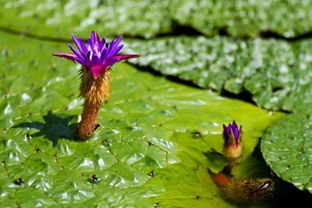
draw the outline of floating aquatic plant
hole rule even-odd
[[[92,31],[90,39],[86,43],[72,34],[72,38],[77,47],[77,49],[68,44],[73,53],[53,53],[54,56],[65,58],[81,64],[81,75],[80,96],[85,99],[81,122],[79,124],[77,132],[77,136],[81,139],[85,139],[93,133],[96,127],[96,122],[101,104],[104,102],[108,101],[110,94],[110,73],[111,66],[119,61],[137,57],[140,55],[134,54],[119,54],[124,45],[121,44],[122,36],[113,40],[107,45],[105,38],[101,40],[96,32]]]

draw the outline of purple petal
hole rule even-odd
[[[64,58],[75,61],[76,57],[76,55],[69,53],[54,53],[51,55]]]
[[[69,44],[68,45],[73,52],[76,56],[75,60],[83,65],[87,65],[88,63],[88,61],[85,61],[87,60],[83,57],[82,56],[80,53]]]
[[[127,59],[140,57],[140,55],[138,54],[117,54],[119,55],[115,55],[113,58],[117,59],[118,61],[123,60],[127,60]]]
[[[137,54],[121,54],[117,55],[105,61],[105,64],[106,66],[110,66],[114,64],[119,61],[124,60],[126,60],[132,58],[139,57],[139,55]]]
[[[106,58],[110,58],[114,56],[122,49],[123,45],[118,46],[121,41],[124,38],[121,36],[117,39],[112,40],[112,41],[108,46],[106,54]]]
[[[233,128],[232,132],[233,130],[233,132],[234,137],[237,141],[239,137],[239,133],[238,128]]]
[[[79,52],[69,44],[68,45],[69,47],[76,56],[81,58],[82,60],[83,58],[83,57],[80,52]]]
[[[100,43],[99,46],[99,51],[102,52],[103,52],[103,51],[106,47],[105,48],[106,44],[105,46],[106,41],[105,38],[103,38]]]
[[[114,57],[117,53],[118,55],[118,52],[122,49],[123,45],[121,45],[115,48],[111,47],[110,50],[109,49],[106,53],[106,58],[108,59]]]
[[[118,62],[118,60],[113,58],[109,58],[111,59],[106,60],[104,64],[107,66],[111,66],[117,62]]]
[[[100,44],[100,40],[98,34],[94,31],[92,31],[91,34],[91,39],[94,45],[96,44],[99,45]]]
[[[235,139],[238,140],[240,135],[239,129],[235,121],[233,121],[231,126],[233,134]]]
[[[72,33],[72,38],[74,41],[77,47],[81,53],[82,56],[86,56],[87,52],[87,48],[84,42],[82,42],[84,41],[78,38],[74,35]]]
[[[87,44],[87,48],[88,52],[94,47],[93,43],[91,39],[88,39]]]
[[[96,46],[95,42],[92,40],[92,38],[90,38],[89,40],[88,38],[87,44],[87,48],[88,52],[92,51]]]
[[[118,44],[122,41],[123,37],[124,36],[119,36],[117,40],[115,42],[116,45],[120,45]]]
[[[228,136],[229,134],[230,136],[231,132],[232,127],[230,123],[227,127],[226,132]]]
[[[90,61],[93,65],[98,64],[99,64],[100,60],[99,62],[100,59],[97,55],[95,51],[92,51],[92,54],[94,54],[90,57]]]
[[[112,47],[110,48],[115,48],[119,45],[123,38],[123,36],[119,36],[117,39],[113,39],[109,45],[110,46]]]

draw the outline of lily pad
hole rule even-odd
[[[153,36],[157,33],[163,33],[169,31],[171,24],[169,14],[166,9],[168,4],[165,0],[161,2],[150,0],[145,1],[129,0],[94,0],[90,1],[78,0],[67,0],[59,1],[43,0],[39,2],[35,0],[18,1],[10,0],[1,3],[1,14],[0,26],[25,32],[29,32],[37,35],[58,38],[67,38],[70,33],[74,33],[79,36],[88,36],[90,30],[95,30],[100,33],[105,33],[105,36],[114,36],[124,34],[132,36],[139,36],[148,37]]]
[[[307,107],[312,104],[311,96],[312,88],[312,75],[309,71],[312,66],[312,40],[301,41],[297,43],[289,43],[282,40],[266,39],[236,40],[232,38],[216,36],[212,38],[198,37],[184,37],[166,38],[151,40],[137,40],[129,41],[128,52],[142,52],[142,58],[130,61],[134,64],[148,69],[152,69],[166,75],[177,77],[181,80],[186,80],[202,88],[207,88],[215,90],[219,92],[224,91],[239,94],[246,91],[251,94],[253,100],[261,107],[274,110],[297,111],[303,111],[310,114],[312,113]]]
[[[57,59],[51,56],[52,51],[65,51],[66,44],[45,42],[1,33],[0,44],[2,51],[0,71],[0,96],[0,130],[0,206],[23,207],[43,206],[48,207],[147,207],[163,205],[165,207],[197,205],[206,206],[217,204],[221,207],[236,207],[224,198],[220,190],[210,179],[207,169],[221,170],[226,164],[220,154],[222,150],[222,125],[235,119],[244,128],[244,151],[242,161],[248,160],[265,128],[274,120],[284,114],[269,112],[242,101],[222,97],[213,92],[194,88],[169,81],[163,77],[158,77],[146,72],[139,71],[126,64],[119,64],[112,68],[112,96],[108,104],[103,105],[99,119],[101,126],[87,142],[80,142],[74,139],[75,130],[81,111],[81,101],[78,97],[79,75],[79,68],[72,63]],[[30,200],[30,196],[35,196],[37,200]],[[176,181],[185,181],[181,185]]]
[[[277,0],[257,1],[234,0],[234,1],[221,0],[217,1],[211,0],[172,0],[166,1],[144,0],[94,0],[90,1],[76,0],[64,0],[60,1],[42,0],[39,2],[35,0],[2,0],[0,6],[1,11],[0,18],[0,26],[3,28],[16,30],[22,32],[28,32],[37,35],[58,38],[67,38],[69,33],[87,36],[90,30],[94,29],[100,33],[105,33],[105,36],[114,36],[122,34],[133,36],[139,36],[147,38],[161,34],[165,34],[176,31],[180,26],[185,27],[190,27],[205,35],[209,36],[225,32],[236,37],[257,36],[264,32],[273,32],[285,37],[294,37],[305,34],[312,31],[311,15],[312,13],[312,1]]]
[[[286,37],[294,37],[311,31],[312,25],[310,20],[312,11],[312,1],[306,1],[278,0],[256,1],[252,1],[236,0],[232,1],[222,0],[217,1],[209,0],[199,0],[195,1],[183,0],[172,0],[170,6],[172,16],[182,25],[190,25],[205,34],[209,36],[217,34],[221,31],[226,32],[235,37],[257,36],[262,32],[270,31]]]
[[[312,178],[311,174],[312,170],[312,157],[311,159],[312,151],[311,131],[312,127],[312,117],[302,114],[290,114],[278,120],[271,125],[270,126],[265,133],[261,142],[261,150],[266,161],[277,175],[302,190],[307,190],[312,194]]]

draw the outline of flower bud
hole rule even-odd
[[[242,153],[241,139],[242,137],[242,126],[238,127],[238,126],[234,120],[232,123],[232,124],[227,125],[223,125],[223,132],[224,144],[223,153],[224,157],[230,161],[233,161],[240,157]]]

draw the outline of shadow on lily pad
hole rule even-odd
[[[39,131],[29,136],[34,137],[45,136],[43,137],[49,140],[52,141],[53,145],[56,145],[58,140],[61,138],[64,138],[70,140],[76,140],[76,130],[78,123],[72,121],[77,116],[73,116],[63,117],[53,114],[48,114],[43,116],[43,118],[44,122],[40,122],[36,121],[32,122],[24,122],[17,125],[12,128],[25,128],[36,129]]]

